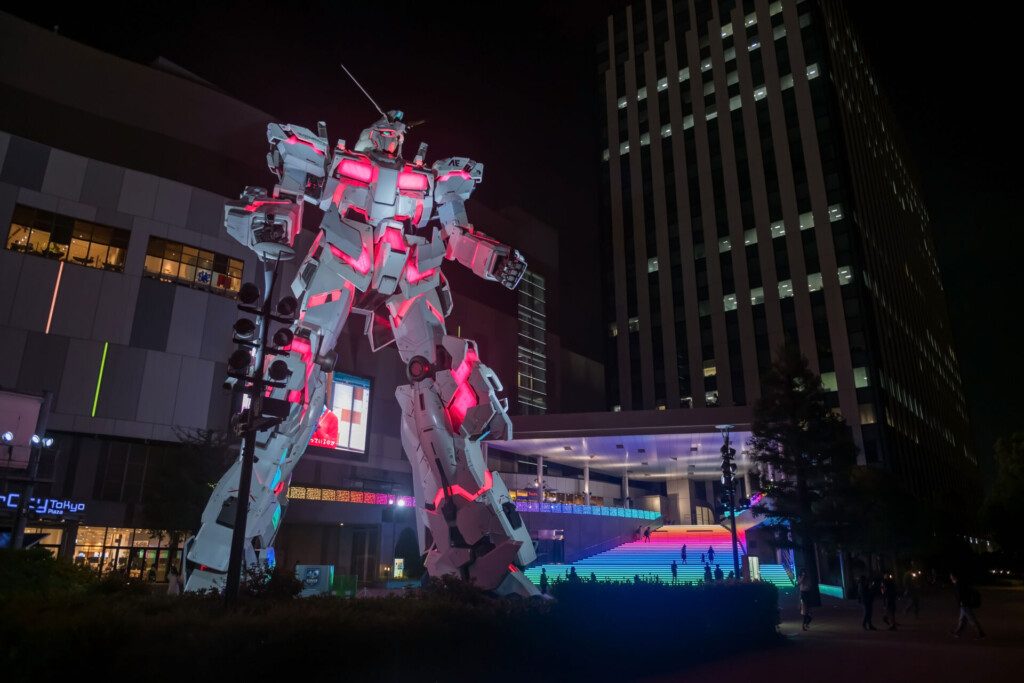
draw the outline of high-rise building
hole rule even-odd
[[[978,468],[969,443],[967,413],[925,206],[896,124],[842,6],[834,0],[637,0],[607,18],[607,38],[598,46],[605,118],[604,138],[606,317],[608,339],[607,392],[611,410],[675,410],[696,407],[752,405],[760,393],[760,377],[781,345],[794,341],[824,381],[832,403],[851,426],[865,463],[887,465],[916,493],[949,489]]]

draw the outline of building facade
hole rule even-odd
[[[925,206],[894,120],[840,3],[829,0],[650,0],[631,4],[607,18],[607,38],[599,44],[604,120],[607,360],[607,394],[611,410],[678,410],[697,407],[752,406],[760,394],[760,378],[783,343],[796,342],[829,391],[829,399],[851,427],[865,463],[889,466],[917,495],[963,486],[962,475],[976,476],[964,398]]]
[[[46,430],[54,445],[40,450],[29,531],[53,551],[102,571],[127,570],[138,576],[164,577],[169,559],[179,552],[146,503],[166,485],[166,473],[187,458],[182,438],[204,430],[227,430],[231,395],[222,387],[232,349],[231,326],[239,316],[234,297],[242,282],[258,280],[255,257],[228,237],[222,225],[224,202],[250,184],[270,185],[274,179],[264,166],[266,123],[282,119],[234,99],[178,67],[165,63],[144,65],[116,58],[0,12],[0,217],[0,389],[13,395],[54,395]],[[335,388],[351,393],[350,430],[344,447],[312,449],[294,472],[287,515],[277,544],[283,563],[334,564],[338,572],[369,580],[380,578],[412,528],[412,478],[399,438],[400,413],[393,392],[408,379],[393,347],[371,354],[359,320],[353,319],[338,345],[339,362]],[[557,272],[558,244],[554,230],[518,208],[494,211],[474,200],[467,209],[478,228],[521,249],[530,263],[529,287],[517,293],[487,285],[453,265],[445,266],[456,304],[449,322],[452,332],[478,341],[483,359],[503,380],[512,413],[558,411],[563,401],[602,403],[600,365],[565,349],[545,321],[559,305],[543,284]],[[0,530],[9,525],[14,504],[26,484],[29,429],[20,430],[8,462],[0,462]],[[308,248],[319,214],[311,210],[298,249]],[[373,117],[339,123],[352,136]],[[573,373],[593,388],[569,391]]]

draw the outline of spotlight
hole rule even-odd
[[[54,440],[52,437],[43,437],[42,442],[44,447],[49,448],[53,446]]]
[[[41,442],[41,438],[37,435],[33,434],[31,437],[30,442],[31,440],[32,445],[38,446]]]
[[[240,318],[234,323],[233,328],[237,337],[244,340],[249,340],[254,336],[256,329],[256,323],[250,319],[246,318]]]
[[[405,499],[401,498],[397,498],[397,506],[400,507],[405,507],[406,503]]]
[[[287,347],[293,342],[294,334],[289,328],[280,328],[274,333],[273,340],[274,345],[279,348]]]
[[[252,357],[249,351],[244,349],[237,349],[228,357],[228,364],[231,369],[238,371],[246,369],[252,361]]]
[[[269,368],[268,373],[272,380],[279,382],[285,380],[291,373],[286,362],[280,359],[274,361]]]
[[[260,298],[260,290],[254,283],[244,283],[239,290],[239,299],[243,304],[252,305],[256,303]]]
[[[4,443],[9,444],[13,442],[14,438],[14,434],[10,431],[5,431],[0,437]]]
[[[277,303],[277,310],[280,316],[287,318],[292,317],[298,308],[298,302],[294,296],[285,296]]]

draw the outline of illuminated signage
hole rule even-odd
[[[308,445],[315,447],[335,451],[365,453],[367,440],[371,381],[366,378],[335,372],[332,381],[327,388],[324,410]]]
[[[40,498],[30,498],[29,509],[40,515],[61,516],[67,514],[84,512],[86,503],[75,502],[67,500]],[[14,510],[18,508],[21,497],[21,493],[0,494],[0,509],[6,508]]]

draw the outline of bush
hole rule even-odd
[[[242,594],[250,598],[275,599],[291,599],[297,597],[303,588],[302,582],[296,577],[295,573],[277,565],[271,569],[262,564],[254,564],[245,569],[245,580],[241,587]]]
[[[264,676],[268,671],[356,680],[536,680],[540,661],[542,678],[572,680],[625,678],[672,670],[725,653],[773,642],[777,620],[776,592],[773,586],[757,584],[698,587],[597,584],[559,585],[558,600],[500,600],[458,580],[433,579],[428,588],[384,598],[344,599],[331,596],[282,600],[243,599],[237,609],[225,610],[219,596],[186,594],[182,596],[84,593],[72,601],[38,596],[0,604],[0,666],[10,680],[55,678],[75,671],[102,652],[106,677],[133,676],[144,669],[150,679],[179,681],[191,671],[203,680]],[[165,660],[174,666],[151,666]]]
[[[0,598],[18,595],[49,596],[83,592],[97,584],[96,575],[88,569],[57,560],[46,550],[39,547],[25,550],[0,549]]]

